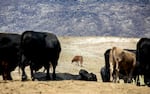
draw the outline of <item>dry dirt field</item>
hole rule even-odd
[[[136,48],[136,44],[139,39],[135,38],[126,38],[106,37],[59,37],[60,43],[61,41],[62,50],[57,68],[56,69],[56,75],[58,80],[56,81],[31,81],[30,76],[29,68],[27,67],[26,69],[29,80],[29,81],[22,82],[20,78],[22,77],[20,76],[18,72],[18,68],[16,68],[16,70],[12,72],[13,81],[2,81],[2,79],[0,76],[0,94],[150,94],[150,88],[146,86],[143,86],[139,87],[132,83],[133,84],[124,84],[123,82],[115,84],[116,83],[103,83],[101,79],[100,72],[100,68],[105,65],[104,64],[104,53],[108,48],[112,48],[113,46],[117,46],[117,47],[134,49]],[[84,69],[88,71],[88,72],[92,72],[97,75],[98,82],[92,82],[75,80],[71,80],[71,76],[78,75],[80,69]],[[82,55],[84,60],[83,63],[83,67],[77,66],[75,63],[71,64],[71,59],[76,55]],[[43,72],[43,76],[42,73],[43,69],[41,69],[39,73],[40,75],[36,74],[42,78],[45,74]]]

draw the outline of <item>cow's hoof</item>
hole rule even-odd
[[[132,80],[127,80],[127,83],[132,83]]]
[[[22,81],[27,81],[27,76],[26,75],[22,75]]]
[[[150,84],[146,85],[149,87],[150,87]]]
[[[120,81],[118,80],[115,82],[120,83]]]
[[[35,81],[35,79],[32,79],[32,81]]]
[[[34,77],[30,78],[33,80],[31,81],[35,81],[35,78]]]
[[[140,82],[137,82],[136,85],[139,86],[140,86]]]
[[[146,82],[146,84],[149,88],[150,86],[150,82]]]
[[[124,82],[124,83],[128,83],[128,81],[125,77]]]

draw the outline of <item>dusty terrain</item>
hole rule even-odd
[[[2,81],[2,78],[0,78],[0,94],[150,94],[150,88],[146,86],[137,87],[134,83],[130,84],[124,84],[123,82],[115,84],[116,83],[103,83],[101,79],[100,72],[100,68],[105,65],[104,64],[104,55],[103,55],[106,50],[107,49],[112,47],[115,46],[123,48],[127,48],[134,49],[136,48],[136,44],[139,39],[135,38],[125,38],[105,37],[59,37],[60,43],[61,41],[62,50],[57,68],[56,69],[57,81],[31,81],[30,76],[29,68],[27,66],[26,70],[28,75],[29,81],[22,82],[20,78],[22,77],[20,76],[18,72],[18,68],[16,68],[16,70],[12,72],[13,81]],[[73,76],[78,75],[80,69],[85,69],[89,72],[92,72],[97,75],[97,77],[98,81],[96,82],[80,81],[76,80],[71,80]],[[84,60],[83,65],[83,67],[77,66],[75,63],[71,64],[71,59],[76,55],[82,55]],[[41,69],[37,75],[41,77],[38,78],[44,78],[45,73],[42,73],[43,69]]]

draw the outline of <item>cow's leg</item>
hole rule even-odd
[[[2,70],[2,74],[3,80],[8,80],[8,72],[7,74],[8,68],[8,62],[2,61],[1,60]]]
[[[47,71],[46,74],[46,80],[50,80],[50,71],[49,73],[50,69],[50,64],[48,63],[44,66]]]
[[[7,74],[7,80],[12,80],[11,73],[9,71]]]
[[[115,65],[113,61],[114,61],[112,55],[112,50],[110,50],[109,59],[109,65],[110,65],[109,69],[110,73],[109,71],[110,75],[110,82],[114,81],[113,80],[113,70]]]
[[[80,66],[83,67],[83,64],[82,66],[83,62],[81,59],[80,64]]]
[[[52,76],[53,80],[56,80],[56,76],[55,71],[57,65],[57,61],[53,61],[52,64],[53,68],[53,72]]]
[[[82,63],[80,63],[80,66],[83,67]]]
[[[115,82],[119,83],[119,64],[117,62],[115,72],[116,76],[115,79],[116,77]]]
[[[124,83],[128,83],[129,79],[129,75],[127,69],[123,69],[125,70],[125,76],[123,80],[124,80]]]
[[[131,70],[128,77],[128,83],[131,83],[132,81],[132,76],[133,70]]]
[[[145,74],[144,75],[144,82],[149,88],[150,86],[150,79],[149,72]]]
[[[53,80],[56,80],[56,72],[55,74],[56,65],[54,65],[53,68],[53,72],[52,76]]]
[[[27,80],[27,76],[25,72],[25,66],[21,66],[22,74],[22,81],[26,81]]]
[[[111,83],[114,79],[114,72],[113,74],[114,69],[112,63],[110,63],[110,70],[109,68],[110,72],[110,81]]]
[[[78,61],[77,61],[76,62],[78,67],[80,62]]]
[[[27,76],[25,70],[26,64],[30,63],[29,62],[24,56],[22,56],[20,61],[21,61],[19,65],[20,69],[21,67],[22,75],[22,81],[26,81],[28,77]]]
[[[115,74],[115,82],[119,83],[119,69],[116,69],[115,72],[116,76]]]
[[[140,77],[139,73],[136,77],[136,85],[139,86],[140,86]]]
[[[81,57],[80,66],[83,67],[83,59]]]
[[[2,74],[3,80],[7,80],[7,73],[3,71]]]
[[[10,72],[7,72],[7,70],[4,70],[2,73],[3,80],[12,80],[12,78]]]
[[[34,71],[32,64],[30,66],[31,78],[33,82],[35,79],[33,71]]]

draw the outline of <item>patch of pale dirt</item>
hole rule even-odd
[[[68,80],[64,80],[60,81],[29,81],[25,82],[15,81],[8,82],[10,81],[4,82],[0,81],[0,93],[3,94],[149,94],[150,90],[148,87],[138,87],[132,84],[122,84],[124,83],[118,84],[111,83],[93,82],[82,81]]]
[[[135,49],[136,48],[136,44],[139,39],[137,38],[126,38],[106,37],[59,37],[60,43],[61,41],[62,50],[57,68],[56,67],[56,71],[57,79],[60,79],[56,81],[31,81],[30,76],[30,71],[28,66],[26,69],[27,73],[29,80],[30,81],[22,82],[21,80],[21,76],[18,72],[18,68],[16,68],[16,70],[12,72],[13,81],[2,81],[2,78],[0,78],[0,94],[150,94],[150,88],[146,86],[137,87],[134,83],[130,84],[124,84],[123,82],[119,83],[103,83],[101,79],[100,72],[100,68],[104,66],[104,52],[109,48],[113,48],[111,47],[115,46],[123,48]],[[79,74],[79,69],[85,69],[89,72],[93,72],[97,77],[98,81],[96,82],[81,81],[75,80],[71,80],[72,77]],[[83,65],[83,67],[77,66],[75,63],[71,64],[71,59],[76,55],[82,55],[84,60]],[[42,68],[37,75],[43,77],[46,75],[42,73],[43,69]]]

